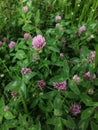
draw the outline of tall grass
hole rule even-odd
[[[5,24],[11,24],[11,27],[13,23],[14,25],[13,21],[15,22],[15,15],[12,14],[16,14],[16,11],[19,4],[20,6],[20,1],[25,5],[27,4],[30,5],[30,8],[33,7],[35,8],[35,13],[39,9],[40,12],[42,17],[41,18],[41,19],[43,22],[45,18],[46,20],[46,22],[44,27],[47,27],[47,23],[49,23],[50,17],[54,17],[53,15],[59,14],[63,16],[63,18],[67,18],[71,21],[71,25],[75,24],[80,25],[83,23],[85,23],[89,24],[95,21],[96,20],[98,20],[98,12],[97,14],[98,8],[98,0],[32,0],[22,0],[24,1],[19,0],[14,0],[16,1],[10,0],[3,0],[5,1],[0,0],[0,31],[2,31],[4,27],[7,28],[11,28]],[[16,24],[17,22],[17,20],[16,19]],[[16,25],[14,26],[17,26],[17,24]],[[32,3],[32,7],[31,5]],[[10,8],[9,6],[10,4]]]
[[[66,15],[64,16],[71,14],[73,14],[69,16],[71,16],[72,23],[76,23],[76,20],[80,25],[82,22],[86,22],[88,23],[93,21],[97,19],[98,17],[98,12],[97,14],[98,8],[98,1],[96,0],[91,1],[93,0],[55,0],[52,2],[51,0],[51,3],[54,8],[58,7],[59,12],[60,11],[63,11],[63,15]]]

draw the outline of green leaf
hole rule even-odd
[[[22,60],[23,59],[27,56],[26,55],[23,50],[18,50],[15,56],[15,58]]]
[[[72,123],[73,122],[68,121],[70,120],[62,119],[62,123],[68,128],[72,129],[74,126]]]
[[[18,91],[21,85],[21,81],[19,80],[17,81],[13,81],[8,84],[5,88],[5,90],[9,91],[9,90],[13,91],[11,90],[16,91]]]
[[[70,99],[78,99],[79,98],[78,95],[77,95],[71,91],[66,91],[66,97],[68,97]]]
[[[53,62],[54,64],[57,60],[57,57],[55,52],[54,51],[51,55],[52,64]]]
[[[72,117],[68,115],[67,119],[71,124],[71,125],[67,127],[71,127],[70,126],[74,129],[75,129],[77,125],[73,117]]]
[[[39,103],[39,102],[38,98],[33,98],[33,100],[31,104],[31,108],[35,108]]]
[[[20,126],[25,126],[26,124],[27,115],[24,114],[23,116],[23,114],[19,114],[19,119],[18,119],[20,124],[22,125]]]
[[[97,124],[92,121],[91,124],[91,130],[98,130],[98,124]]]
[[[56,96],[58,92],[55,90],[48,92],[43,95],[43,98],[46,99],[50,99],[50,100],[54,98],[55,96],[55,94]]]
[[[83,51],[80,53],[81,58],[85,58],[89,56],[89,50],[87,46],[83,46],[81,50]]]
[[[36,127],[37,126],[32,126],[27,129],[29,130],[37,130]],[[20,129],[19,128],[19,130],[20,130]]]
[[[88,125],[89,121],[90,120],[80,120],[79,125],[78,123],[79,129],[80,130],[87,130]]]
[[[63,67],[64,66],[64,62],[57,60],[59,61],[57,61],[54,63],[52,64],[58,66],[59,67]],[[57,58],[57,57],[56,56],[56,58]],[[64,73],[64,72],[63,71],[63,73]]]
[[[23,31],[28,32],[34,29],[34,28],[31,24],[27,24],[27,22],[22,28]]]
[[[24,75],[23,81],[26,83],[28,83],[30,79],[34,77],[37,73],[36,72],[32,72],[26,75]]]
[[[32,16],[32,12],[31,11],[29,12],[28,13],[26,16],[28,20],[29,24],[31,21],[30,20]]]
[[[53,82],[61,82],[65,80],[63,79],[65,78],[61,77],[60,73],[59,75],[57,75],[51,78],[50,81],[51,85]]]
[[[62,116],[62,111],[61,110],[57,108],[58,109],[54,109],[54,116],[58,116],[58,117]]]
[[[94,104],[94,102],[92,100],[87,94],[83,93],[80,95],[80,97],[82,102],[87,106],[93,106]]]
[[[15,117],[10,111],[6,111],[4,114],[5,119],[9,120],[15,118]]]
[[[79,95],[80,93],[80,91],[76,84],[71,80],[69,80],[69,86],[72,91],[76,94]]]
[[[69,66],[66,59],[65,61],[64,59],[63,63],[63,67],[62,74],[63,72],[63,77],[68,78],[69,76]]]
[[[95,71],[97,69],[98,65],[98,43],[95,48],[96,52],[95,59]]]
[[[22,94],[25,98],[26,100],[27,95],[27,91],[26,86],[24,82],[21,83],[20,92],[22,92]]]
[[[21,25],[24,23],[24,19],[20,18],[18,20],[18,24]]]
[[[43,102],[43,100],[40,100],[39,105],[39,107],[42,111],[47,112],[47,113],[52,111],[53,107],[52,103],[53,102],[49,101],[46,103]]]
[[[1,126],[2,130],[9,130],[9,127],[7,123],[5,123]]]
[[[3,124],[3,125],[7,124],[8,128],[12,130],[13,129],[17,127],[17,120],[13,119],[14,120],[6,120]]]
[[[40,21],[40,10],[37,10],[35,18],[35,25],[37,26]]]
[[[42,36],[42,33],[40,29],[36,28],[36,34],[41,34]]]
[[[97,87],[98,83],[98,78],[95,78],[93,81],[94,85],[96,85]]]
[[[41,130],[41,123],[39,121],[36,126],[36,130]]]
[[[57,119],[58,117],[53,116],[52,118],[48,118],[46,122],[47,124],[56,125],[57,123]]]
[[[94,119],[95,119],[97,123],[98,121],[98,112],[96,111],[94,115]]]
[[[59,54],[60,50],[56,47],[58,46],[48,46],[48,49],[54,52],[58,52]]]
[[[62,120],[61,119],[63,118],[59,117],[53,116],[55,117],[53,117],[49,119],[48,119],[46,123],[49,124],[54,125],[55,126],[54,130],[63,130],[62,125]]]
[[[59,111],[62,107],[63,102],[62,102],[60,94],[58,93],[55,98],[54,101],[54,107],[55,109],[59,109]]]
[[[4,111],[4,105],[5,107],[4,99],[2,97],[0,100],[0,122],[2,122]]]
[[[82,120],[90,118],[90,117],[94,110],[95,109],[91,107],[89,108],[88,108],[82,112],[81,117]]]
[[[58,117],[57,120],[54,130],[63,130],[62,126],[61,117]]]

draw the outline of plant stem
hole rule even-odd
[[[28,111],[27,106],[22,94],[21,95],[22,101],[25,113],[28,114]]]
[[[9,74],[10,76],[10,71],[9,70],[3,61],[1,60],[4,66]]]

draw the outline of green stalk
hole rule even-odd
[[[9,74],[10,76],[10,71],[9,70],[5,64],[2,60],[1,58],[1,60],[5,68]]]
[[[27,115],[28,113],[28,111],[27,106],[22,94],[21,93],[21,97],[24,110]]]
[[[84,6],[81,14],[79,19],[79,23],[80,25],[83,20],[84,22],[84,18],[86,20],[89,14],[89,8],[91,4],[90,0],[89,1],[85,1],[82,6]]]
[[[87,22],[88,23],[89,23],[96,19],[97,10],[98,6],[98,1],[96,2],[91,3],[93,4],[91,9],[90,10],[89,16]]]

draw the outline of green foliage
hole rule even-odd
[[[42,0],[13,0],[0,0],[0,58],[0,130],[8,130],[12,129],[19,130],[75,130],[97,130],[98,128],[98,61],[98,27],[97,16],[98,2],[90,0]],[[42,49],[38,50],[32,47],[32,39],[38,35],[42,35],[45,39],[46,44]],[[14,40],[16,43],[14,47],[10,48],[9,43]],[[61,20],[56,20],[55,17],[57,16],[61,16]],[[27,12],[23,11],[24,6],[28,8]],[[81,27],[87,27],[81,33]],[[30,37],[25,38],[24,34],[28,34]],[[43,43],[40,39],[37,42]],[[27,70],[24,72],[25,68]],[[5,41],[5,37],[7,38]]]

